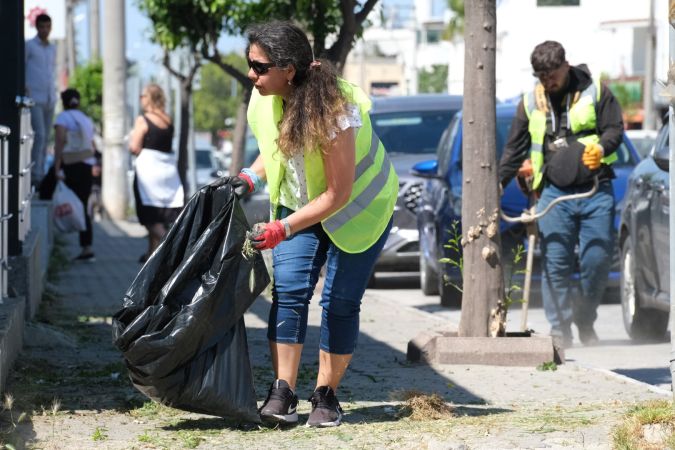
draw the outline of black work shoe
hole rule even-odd
[[[277,379],[272,384],[268,392],[268,396],[259,411],[262,421],[280,424],[296,424],[298,420],[297,410],[298,398],[285,380]]]
[[[306,426],[311,427],[334,427],[340,425],[343,411],[333,390],[330,386],[321,386],[317,388],[309,399],[312,404],[312,409],[307,422]]]
[[[579,328],[579,339],[583,345],[588,346],[593,346],[598,345],[599,339],[592,326],[590,327]]]

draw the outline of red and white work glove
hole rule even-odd
[[[257,250],[271,249],[277,246],[281,242],[288,237],[286,229],[289,228],[280,220],[275,220],[277,221],[266,223],[258,223],[253,226],[251,236],[252,244]]]

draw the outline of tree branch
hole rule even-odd
[[[367,17],[374,7],[377,4],[378,0],[367,0],[360,11],[355,14],[355,20],[359,26],[365,21]]]
[[[170,74],[177,78],[182,82],[185,82],[186,78],[186,76],[177,71],[171,66],[170,61],[169,53],[165,48],[164,52],[163,63],[164,67],[166,67]]]

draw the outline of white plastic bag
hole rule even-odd
[[[54,206],[53,213],[55,226],[60,231],[66,233],[86,230],[86,225],[84,208],[82,203],[75,193],[71,189],[67,187],[63,180],[59,180],[53,195],[53,200]]]

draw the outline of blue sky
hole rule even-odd
[[[125,0],[126,32],[126,55],[129,60],[137,62],[142,78],[147,79],[158,75],[161,65],[161,59],[163,55],[161,48],[150,41],[150,34],[151,22],[137,7],[137,0]],[[88,13],[87,2],[80,2],[76,8],[75,13],[75,22],[78,62],[83,62],[89,59],[88,26]],[[243,52],[245,45],[243,37],[223,36],[219,43],[219,49],[224,53],[235,51]],[[105,24],[102,19],[101,46],[106,35]],[[103,0],[100,1],[101,15],[103,18]]]

